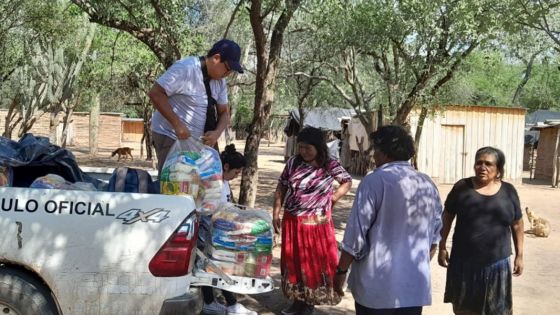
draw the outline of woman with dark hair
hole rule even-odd
[[[315,304],[336,304],[340,302],[341,296],[333,290],[333,280],[338,260],[338,253],[331,213],[334,204],[347,193],[351,186],[352,178],[339,162],[329,158],[327,146],[322,131],[316,128],[306,127],[297,135],[298,154],[288,160],[276,188],[273,212],[273,222],[276,232],[282,231],[281,265],[282,287],[284,295],[294,302],[291,306],[281,312],[285,315],[298,314],[313,314]],[[341,185],[333,191],[334,180]],[[284,207],[282,222],[279,217],[283,205]]]
[[[224,196],[223,201],[230,202],[234,202],[234,200],[231,193],[231,189],[229,185],[229,181],[235,179],[242,171],[242,170],[246,165],[246,159],[241,153],[237,151],[234,144],[230,144],[225,147],[225,151],[221,152],[221,158],[223,170],[223,178],[224,190],[223,188]]]
[[[492,147],[483,147],[476,152],[474,168],[475,176],[463,179],[456,183],[447,198],[443,215],[442,239],[439,245],[438,263],[447,269],[447,276],[444,302],[452,302],[454,314],[471,315],[512,315],[512,270],[510,265],[511,245],[512,237],[515,249],[515,258],[513,264],[513,276],[520,276],[523,271],[523,236],[524,230],[519,198],[515,188],[510,184],[503,181],[505,160],[504,152]],[[450,258],[446,246],[446,241],[453,221],[457,216],[457,221],[454,233]]]
[[[237,299],[234,293],[228,291],[222,290],[222,294],[226,302],[226,306],[216,301],[215,302],[214,292],[212,287],[201,287],[204,302],[202,312],[205,315],[220,315],[224,314],[229,315],[256,315],[257,313],[244,307],[243,305],[237,302]],[[241,153],[237,151],[234,144],[228,144],[220,155],[223,169],[223,191],[222,202],[234,202],[229,184],[229,181],[237,177],[246,165],[246,159]]]

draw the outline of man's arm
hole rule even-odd
[[[218,118],[217,126],[215,130],[211,131],[207,131],[202,137],[203,143],[211,147],[215,145],[222,132],[226,129],[230,122],[229,105],[227,104],[216,105],[217,110]]]
[[[190,131],[185,124],[182,123],[178,116],[174,113],[170,104],[169,99],[164,89],[157,83],[155,83],[151,90],[147,93],[153,105],[170,124],[171,124],[175,131],[176,135],[178,139],[186,139],[190,137]]]

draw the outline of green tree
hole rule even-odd
[[[185,21],[189,14],[196,15],[196,10],[188,10],[190,5],[197,5],[196,1],[184,0],[180,1],[170,0],[152,1],[142,0],[131,0],[115,2],[100,0],[70,0],[82,10],[88,14],[90,21],[99,24],[126,32],[142,42],[150,49],[165,68],[169,67],[180,58],[183,52],[191,53],[200,39],[191,35],[191,31]]]
[[[284,42],[284,35],[293,16],[301,4],[301,0],[290,0],[266,2],[261,0],[250,0],[249,5],[249,15],[254,38],[256,59],[255,86],[255,92],[253,118],[251,124],[245,147],[245,156],[249,164],[243,170],[239,200],[241,204],[253,206],[256,198],[256,184],[258,180],[258,152],[260,141],[264,132],[265,123],[270,116],[274,98],[275,85],[280,64],[281,53]],[[272,32],[269,39],[266,32]],[[275,13],[278,17],[274,18]]]

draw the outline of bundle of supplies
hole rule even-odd
[[[203,211],[211,212],[215,211],[221,199],[223,186],[221,161],[218,152],[196,140],[192,138],[185,140],[178,140],[170,150],[167,157],[161,172],[160,181],[160,189],[162,194],[173,195],[189,195],[193,197],[199,211]]]
[[[271,216],[264,210],[256,209],[249,209],[243,210],[232,204],[221,204],[218,210],[211,217],[211,242],[207,242],[205,250],[213,264],[229,275],[243,276],[257,278],[266,278],[269,274],[272,258],[273,233]],[[216,272],[210,263],[206,268],[208,272]]]
[[[58,175],[54,174],[48,174],[38,178],[33,181],[30,188],[51,189],[72,190],[97,191],[94,185],[90,183],[84,182],[80,182],[72,183],[66,180],[62,177]]]

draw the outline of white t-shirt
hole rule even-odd
[[[232,202],[231,190],[228,181],[223,181],[222,200],[224,202]]]
[[[169,102],[174,112],[179,118],[189,129],[193,138],[198,138],[203,135],[208,103],[205,86],[204,87],[203,76],[200,66],[200,61],[198,57],[188,57],[174,63],[157,81],[157,82],[165,91],[169,98]],[[156,110],[153,115],[151,125],[151,131],[176,139],[175,130],[168,121]],[[228,102],[227,84],[225,79],[218,80],[210,80],[210,87],[213,97],[220,106],[227,106]]]

